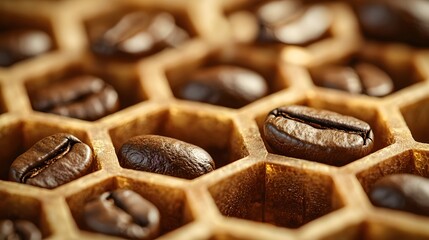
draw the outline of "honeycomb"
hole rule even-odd
[[[0,218],[17,218],[29,220],[37,225],[46,239],[116,239],[85,229],[82,210],[84,203],[105,191],[123,188],[134,190],[157,206],[161,214],[161,239],[210,239],[429,239],[429,218],[409,213],[374,207],[366,194],[374,182],[383,176],[396,173],[411,173],[429,178],[429,104],[429,51],[403,44],[371,41],[361,35],[354,12],[347,2],[323,2],[330,8],[333,19],[329,36],[305,46],[251,44],[252,28],[248,25],[251,20],[246,12],[254,3],[248,0],[225,1],[207,0],[144,0],[110,1],[94,0],[57,1],[3,0],[0,4],[0,28],[11,22],[16,25],[43,29],[53,38],[53,49],[47,53],[0,69]],[[291,104],[305,105],[349,115],[368,122],[373,129],[376,141],[374,150],[369,155],[343,166],[334,166],[278,155],[265,143],[261,133],[263,122],[268,112],[277,107]],[[111,15],[121,14],[137,9],[173,12],[193,38],[178,47],[165,49],[150,56],[129,61],[100,58],[91,53],[88,32],[94,25]],[[96,163],[90,174],[51,190],[8,181],[8,170],[13,160],[42,138],[60,132],[71,133],[90,146],[94,152]],[[195,179],[189,180],[123,168],[119,165],[117,153],[122,144],[131,137],[142,134],[157,134],[175,138],[198,145],[208,151],[215,159],[217,170]],[[119,111],[95,121],[85,121],[32,110],[29,93],[74,72],[99,75],[117,90],[122,105]],[[241,108],[235,109],[177,99],[173,89],[185,80],[187,72],[214,62],[243,65],[261,73],[268,81],[270,94]],[[380,65],[394,75],[395,92],[380,98],[347,93],[315,86],[309,73],[311,69],[326,64],[347,61],[351,56],[367,59]]]

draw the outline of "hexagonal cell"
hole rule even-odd
[[[16,220],[26,220],[32,222],[39,229],[41,233],[43,238],[47,238],[52,234],[51,227],[48,223],[44,213],[44,210],[40,201],[32,197],[27,196],[13,193],[9,193],[3,190],[4,191],[0,191],[0,210],[0,221],[5,219]]]
[[[369,124],[374,134],[374,145],[370,153],[375,152],[394,143],[394,136],[388,128],[384,119],[377,110],[369,104],[351,104],[353,97],[346,95],[331,95],[320,93],[320,95],[317,93],[304,100],[296,103],[295,105],[301,105],[317,109],[327,110],[341,114],[354,117]],[[279,154],[271,148],[264,138],[263,129],[264,122],[268,114],[271,110],[282,106],[273,106],[273,108],[265,112],[259,114],[256,119],[261,135],[267,149],[270,153]],[[343,166],[347,164],[341,161],[337,164],[330,164],[334,166]]]
[[[262,46],[273,53],[281,55],[281,59],[288,62],[307,66],[319,61],[328,61],[338,58],[356,50],[361,39],[358,30],[358,25],[351,9],[347,4],[337,2],[307,1],[301,1],[273,1],[260,3],[260,1],[239,1],[227,3],[226,11],[222,14],[226,16],[225,20],[231,27],[231,34],[237,41],[249,43],[256,45]],[[260,12],[260,20],[256,15],[258,8]],[[265,28],[262,23],[264,18],[266,23]],[[306,23],[313,27],[305,27]],[[259,8],[259,6],[264,6],[264,8]]]
[[[185,12],[179,9],[169,9],[159,4],[143,3],[139,4],[123,4],[121,5],[113,4],[85,21],[85,25],[89,46],[93,53],[100,61],[125,62],[134,62],[139,59],[153,55],[164,50],[174,48],[182,44],[196,35],[195,31]]]
[[[417,229],[409,228],[416,222],[411,221],[406,224],[396,224],[380,219],[372,218],[362,222],[350,225],[334,233],[326,234],[328,235],[322,237],[318,236],[320,240],[338,239],[351,240],[358,240],[381,239],[385,240],[394,239],[427,239],[429,235],[427,231],[422,231],[422,229],[417,230]]]
[[[354,94],[364,94],[376,97],[383,97],[405,88],[419,82],[423,81],[422,77],[418,74],[412,55],[408,49],[404,49],[394,46],[388,46],[372,44],[368,43],[361,49],[357,52],[332,62],[318,64],[309,69],[314,83],[317,86],[345,91]]]
[[[423,240],[429,238],[429,233],[422,223],[417,226],[415,220],[411,220],[407,222],[395,223],[390,223],[388,219],[370,219],[362,225],[363,230],[361,231],[361,235],[354,239],[379,239],[383,240],[396,239],[408,239]]]
[[[82,190],[66,198],[66,200],[70,208],[71,213],[78,227],[82,230],[87,231],[92,231],[86,226],[83,212],[85,203],[107,191],[112,191],[116,189],[129,189],[136,192],[156,206],[160,212],[161,218],[160,217],[161,222],[160,235],[161,235],[174,230],[192,221],[190,214],[185,214],[188,210],[185,203],[186,201],[186,197],[184,191],[180,189],[162,185],[151,181],[144,182],[120,177],[113,177],[91,186],[87,186]]]
[[[168,110],[161,110],[146,114],[142,114],[126,121],[112,128],[109,132],[114,146],[117,153],[125,142],[130,138],[138,135],[153,134],[169,137],[184,141],[198,146],[204,149],[211,155],[215,162],[216,170],[225,165],[248,155],[248,152],[244,144],[242,137],[237,130],[235,125],[231,119],[227,117],[211,113],[202,108],[186,108],[177,106],[173,106]]]
[[[315,219],[340,208],[344,205],[338,194],[333,181],[330,177],[323,174],[309,170],[301,169],[269,163],[260,163],[241,171],[209,187],[209,190],[221,213],[228,217],[242,218],[253,221],[263,222],[279,226],[290,228],[297,228]]]
[[[88,136],[84,131],[77,129],[72,125],[70,125],[66,122],[62,121],[62,125],[55,123],[56,122],[47,123],[45,119],[34,119],[22,121],[11,121],[10,123],[2,125],[0,129],[1,133],[0,142],[3,146],[0,152],[1,159],[0,164],[0,180],[8,180],[10,166],[15,159],[30,148],[37,142],[45,137],[58,133],[68,133],[73,135],[91,147]],[[99,170],[101,166],[96,156],[89,171],[92,172]]]
[[[421,150],[409,150],[401,153],[385,160],[358,173],[356,175],[366,193],[369,193],[373,184],[379,179],[383,177],[388,175],[402,173],[406,173],[413,174],[425,177],[429,177],[429,152]]]
[[[401,111],[406,123],[412,134],[413,138],[417,141],[425,143],[429,143],[429,137],[426,133],[426,129],[428,129],[429,125],[429,98],[426,97],[418,101],[402,107]]]
[[[33,58],[37,56],[56,49],[57,48],[57,44],[53,34],[53,29],[49,19],[44,16],[31,16],[22,14],[0,7],[0,44],[1,48],[0,53],[0,67],[8,67],[25,60]]]
[[[120,110],[145,100],[135,72],[123,73],[120,69],[110,68],[106,69],[91,59],[81,56],[81,59],[76,59],[71,62],[65,62],[48,70],[48,72],[41,72],[40,74],[28,76],[26,80],[25,84],[33,109],[49,113],[64,115],[94,121]],[[64,93],[60,96],[65,99],[56,99],[57,103],[52,102],[55,96],[55,92],[47,94],[45,89],[49,86],[56,86],[61,89],[62,83],[66,82],[69,89],[63,89]],[[94,81],[89,83],[73,84],[80,77],[84,80],[88,76],[101,79],[104,86],[98,81]],[[119,107],[112,103],[112,91],[116,92],[118,96]],[[43,100],[45,96],[50,96],[49,100]],[[113,90],[107,91],[109,84]],[[67,97],[71,99],[67,101]],[[95,101],[93,99],[100,99]],[[85,114],[81,115],[83,111]],[[45,91],[45,93],[40,92]]]
[[[291,84],[282,75],[280,70],[281,66],[276,63],[276,56],[261,49],[256,48],[243,45],[233,45],[225,47],[212,49],[198,55],[194,54],[188,58],[183,59],[167,67],[165,70],[168,81],[175,97],[181,99],[232,108],[239,108],[258,100],[268,95],[286,88]]]

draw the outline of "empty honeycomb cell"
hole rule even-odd
[[[426,135],[426,130],[429,126],[429,100],[428,96],[418,100],[414,102],[409,103],[401,108],[402,114],[412,134],[413,138],[417,141],[425,143],[429,143],[429,137],[427,133]]]
[[[45,210],[42,206],[41,201],[36,198],[20,194],[14,193],[10,193],[6,191],[2,190],[0,193],[0,210],[0,221],[5,219],[16,220],[26,220],[32,223],[39,229],[41,233],[43,238],[48,238],[52,233],[51,227],[49,224],[45,216]]]
[[[313,220],[342,207],[343,203],[336,192],[335,186],[330,176],[316,172],[272,163],[258,163],[231,176],[222,180],[214,185],[208,188],[222,214],[229,217],[242,218],[253,221],[263,222],[283,227],[292,228],[297,228]]]
[[[384,240],[391,239],[427,239],[428,235],[427,231],[423,232],[416,230],[413,226],[413,222],[409,222],[404,224],[395,224],[389,223],[378,218],[373,218],[369,220],[351,225],[332,234],[329,234],[325,236],[321,236],[317,239],[325,240],[332,239],[357,240],[382,239]]]
[[[239,108],[258,100],[268,95],[286,88],[291,84],[283,77],[282,72],[283,67],[275,62],[276,56],[260,48],[243,45],[232,45],[222,48],[214,48],[202,50],[199,55],[195,54],[192,58],[182,59],[165,67],[166,76],[173,93],[176,98],[232,108]],[[239,68],[245,71],[250,71],[253,73],[235,73],[230,70],[225,70],[225,67]],[[260,76],[255,78],[254,73]],[[191,46],[189,51],[193,51]],[[211,74],[207,74],[210,70]]]
[[[263,132],[264,121],[270,111],[278,107],[293,105],[301,105],[317,109],[326,110],[353,117],[363,121],[369,124],[373,132],[374,138],[374,144],[371,153],[375,152],[392,144],[395,142],[394,137],[379,111],[368,102],[368,104],[355,104],[352,95],[343,94],[339,92],[337,96],[333,94],[328,94],[321,92],[314,92],[314,94],[308,94],[305,100],[294,103],[290,103],[283,105],[274,106],[270,109],[256,115],[255,119],[258,125],[260,132],[262,138],[269,153],[279,154],[271,148],[266,141]],[[330,163],[335,166],[343,166],[348,163],[337,159],[331,161],[339,163]],[[341,101],[337,101],[340,99],[341,97]]]
[[[40,13],[33,15],[29,15],[6,4],[4,8],[0,4],[0,49],[0,68],[4,68],[9,67],[17,63],[28,59],[32,59],[39,55],[44,54],[57,48],[57,44],[54,36],[53,29],[49,18]]]
[[[138,180],[121,177],[112,177],[94,184],[86,186],[81,190],[67,197],[66,200],[69,206],[72,215],[77,225],[81,230],[90,231],[85,222],[83,211],[85,203],[105,192],[120,189],[129,189],[134,191],[139,194],[144,198],[154,204],[158,209],[160,213],[160,236],[176,229],[192,221],[193,221],[192,216],[187,213],[188,209],[186,209],[186,196],[183,190],[178,188],[174,188],[166,184]]]
[[[136,73],[132,71],[124,72],[124,69],[112,67],[107,69],[97,61],[85,55],[80,55],[68,62],[56,63],[52,63],[52,68],[44,71],[40,74],[27,76],[24,80],[30,103],[35,111],[40,111],[93,121],[109,115],[145,100]],[[66,99],[59,103],[54,103],[54,100],[44,100],[49,95],[45,92],[47,88],[56,86],[57,88],[65,84],[69,84],[85,78],[92,78],[97,80],[90,84],[75,84],[73,88],[81,90],[69,90],[61,94],[61,98]],[[95,111],[90,104],[84,102],[94,97],[104,103],[101,111],[99,110]],[[77,113],[72,111],[71,109],[76,109],[72,104],[80,104]],[[64,113],[58,110],[60,108],[70,109]],[[93,86],[96,84],[100,85],[100,82],[104,86],[100,88]],[[66,96],[74,96],[71,100],[67,100]],[[53,90],[49,94],[54,95],[57,90]],[[95,89],[90,92],[84,92],[90,89]],[[60,99],[57,95],[56,102]],[[103,90],[106,94],[103,98]],[[79,91],[83,93],[78,95]]]
[[[84,20],[87,37],[88,48],[100,61],[107,62],[133,63],[140,59],[149,57],[163,51],[174,49],[197,35],[192,24],[183,7],[177,8],[163,7],[162,4],[157,5],[150,2],[138,2],[132,3],[131,1],[126,4],[113,3],[112,5],[100,9],[99,12]]]
[[[140,114],[111,128],[109,132],[114,146],[117,153],[121,147],[129,138],[140,135],[151,134],[169,137],[184,141],[199,146],[208,152],[214,158],[216,170],[229,163],[235,161],[248,155],[248,152],[244,144],[242,137],[237,130],[233,122],[229,117],[216,115],[215,112],[209,112],[197,107],[185,107],[182,105],[174,105],[168,109],[160,111],[156,111],[144,114]]]
[[[384,219],[371,219],[361,226],[361,234],[352,239],[380,239],[384,240],[393,239],[410,239],[423,240],[429,238],[429,232],[420,227],[421,224],[423,227],[423,222],[418,223],[417,219],[407,222],[393,223],[395,224],[390,223]]]

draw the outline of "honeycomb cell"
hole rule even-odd
[[[160,110],[144,114],[139,113],[138,115],[111,128],[109,132],[114,146],[117,153],[123,144],[130,138],[138,135],[153,134],[174,138],[199,146],[208,152],[214,160],[216,169],[220,168],[225,165],[248,155],[248,152],[244,144],[242,137],[239,133],[233,121],[229,117],[217,115],[213,112],[198,108],[175,105],[168,109]]]
[[[151,181],[143,181],[125,178],[123,177],[113,177],[94,184],[89,185],[77,192],[67,196],[66,200],[69,206],[72,215],[78,227],[84,231],[90,231],[85,224],[83,213],[85,203],[94,198],[107,191],[112,191],[116,189],[129,189],[136,192],[156,206],[160,212],[161,219],[160,236],[174,230],[192,221],[192,216],[186,214],[186,197],[183,190]]]
[[[429,143],[429,136],[426,131],[429,127],[429,97],[425,97],[417,101],[409,103],[401,108],[402,114],[412,134],[413,138],[417,141],[425,143]]]
[[[423,227],[425,222],[420,222],[416,219],[411,219],[407,221],[398,221],[393,223],[389,222],[386,218],[374,218],[376,219],[371,219],[362,225],[361,229],[361,235],[354,239],[380,239],[384,240],[393,239],[412,239],[421,240],[429,238],[429,232]]]
[[[0,212],[0,220],[6,219],[17,220],[26,220],[31,222],[39,229],[41,233],[43,238],[48,238],[52,233],[51,227],[49,224],[45,216],[45,210],[42,206],[41,202],[35,198],[28,196],[24,194],[11,193],[2,189],[0,192],[0,209],[3,209]]]
[[[86,132],[71,125],[64,121],[60,124],[56,124],[52,122],[47,123],[46,121],[33,117],[33,119],[21,120],[13,121],[3,126],[1,131],[5,134],[1,135],[0,141],[4,147],[1,152],[2,159],[1,164],[1,172],[0,179],[4,180],[8,180],[9,170],[10,167],[15,158],[29,149],[38,141],[48,136],[58,133],[68,133],[73,135],[92,148],[89,138]],[[91,167],[90,172],[94,172],[99,170],[101,165],[97,157],[95,157]]]
[[[356,175],[366,193],[368,194],[372,186],[376,181],[384,176],[401,173],[406,173],[418,175],[424,177],[429,177],[429,152],[422,150],[407,150],[378,163],[364,170],[357,173]]]
[[[263,222],[283,227],[292,228],[297,228],[313,220],[338,209],[343,206],[343,201],[339,196],[331,177],[318,172],[281,165],[273,163],[258,163],[246,169],[244,169],[229,177],[224,179],[209,187],[209,190],[221,213],[228,217],[242,218],[253,221]]]
[[[1,47],[0,54],[0,67],[8,67],[28,59],[32,59],[39,55],[44,54],[57,48],[57,44],[53,32],[53,28],[51,23],[47,16],[44,16],[40,13],[33,16],[25,14],[13,8],[3,7],[0,6],[0,43]]]
[[[364,239],[381,239],[385,240],[392,239],[427,239],[428,235],[428,232],[416,231],[415,226],[415,222],[411,221],[402,223],[390,223],[384,220],[377,217],[372,217],[372,218],[359,223],[353,224],[346,227],[334,233],[322,236],[318,239],[324,240],[333,239],[355,240]]]
[[[115,4],[100,9],[98,13],[85,20],[84,24],[86,31],[88,41],[89,49],[100,61],[107,62],[133,63],[140,59],[149,57],[165,50],[173,49],[181,45],[196,35],[192,25],[185,12],[180,9],[173,9],[165,8],[160,4],[146,3],[123,4],[121,5]]]
[[[276,56],[259,48],[242,45],[233,45],[227,47],[202,50],[199,54],[187,59],[181,59],[169,66],[165,67],[166,76],[175,97],[181,99],[232,108],[241,108],[268,95],[286,88],[291,84],[280,73],[282,67],[275,62]],[[233,70],[224,70],[227,68],[238,68],[242,71],[250,71],[251,73],[234,74]],[[262,80],[257,81],[261,76]]]
[[[332,67],[337,68],[346,69],[351,73],[347,76],[349,81],[348,86],[350,88],[348,92],[355,94],[365,94],[376,97],[382,97],[386,96],[423,80],[423,79],[416,74],[413,65],[412,59],[410,59],[401,63],[400,67],[397,67],[393,61],[384,57],[385,53],[378,50],[378,54],[373,53],[368,57],[365,48],[362,52],[354,54],[337,62],[310,68],[313,81],[316,86],[345,90],[341,89],[341,86],[329,86],[328,82],[323,83],[320,76],[320,71],[325,71]],[[385,79],[376,89],[375,85],[371,86],[375,79],[381,79],[379,78]],[[358,85],[354,84],[353,89],[351,81],[355,79],[359,79]],[[335,80],[332,74],[329,78],[326,74],[326,79]],[[385,51],[394,51],[390,49],[390,50],[382,49]],[[341,82],[346,85],[345,81]],[[355,78],[352,74],[357,76]]]
[[[94,121],[120,110],[145,100],[142,94],[138,79],[134,72],[125,72],[119,68],[105,68],[93,59],[81,54],[81,56],[69,62],[53,63],[52,68],[40,74],[28,76],[25,80],[25,84],[30,101],[34,110],[37,110],[57,114]],[[103,89],[96,88],[94,83],[79,90],[75,84],[74,90],[68,90],[66,95],[74,96],[72,103],[65,102],[60,104],[53,105],[39,105],[41,96],[47,96],[39,92],[44,90],[49,86],[65,84],[67,82],[71,83],[78,80],[72,78],[86,78],[88,77],[101,79],[104,85]],[[82,116],[70,110],[65,112],[58,111],[53,106],[65,108],[69,109],[73,109],[73,103],[77,103],[82,103],[81,106],[93,96],[100,99],[108,99],[103,101],[104,106],[102,111],[89,110],[93,106],[87,104],[82,107],[77,107],[80,109],[89,109],[80,111],[87,113]],[[106,88],[110,89],[109,94],[104,97],[101,95]],[[110,103],[116,98],[120,105]],[[89,89],[94,89],[92,93],[84,93]],[[60,96],[66,99],[65,93]],[[79,97],[78,91],[82,92]]]
[[[224,12],[220,13],[218,18],[227,23],[230,30],[231,37],[238,41],[260,45],[272,52],[276,54],[280,54],[281,59],[287,62],[297,64],[303,66],[310,66],[319,62],[328,62],[346,56],[356,50],[359,46],[361,38],[358,34],[358,25],[356,20],[350,7],[343,3],[326,3],[317,3],[306,1],[297,1],[295,2],[285,1],[283,5],[288,5],[288,7],[282,7],[286,10],[278,12],[287,14],[289,9],[289,21],[297,24],[290,24],[297,28],[294,34],[292,26],[288,35],[294,35],[298,30],[305,31],[310,28],[298,25],[303,25],[307,22],[312,21],[311,17],[316,11],[320,18],[327,13],[329,16],[327,30],[312,38],[305,41],[286,42],[286,44],[269,42],[262,43],[257,37],[261,27],[257,19],[254,14],[260,3],[256,1],[238,1],[225,4]],[[306,20],[296,22],[298,10],[293,11],[293,5],[304,3],[305,6],[310,6],[314,7],[311,14],[307,14]],[[274,21],[277,14],[274,9],[281,9],[280,4],[276,4],[280,6],[272,7],[273,13],[266,15],[271,17]],[[301,34],[306,36],[313,34],[310,29],[308,32]],[[273,35],[280,35],[281,30],[277,30],[277,34],[270,33]],[[321,22],[315,22],[311,25],[321,25]]]
[[[375,152],[394,143],[394,136],[388,128],[384,119],[377,109],[369,104],[352,104],[353,97],[346,94],[340,94],[336,96],[333,94],[326,94],[322,92],[314,92],[314,94],[309,94],[307,99],[296,103],[295,105],[301,105],[318,109],[326,110],[338,113],[344,115],[351,116],[366,122],[370,125],[374,135],[374,146],[371,153]],[[263,112],[256,116],[256,120],[262,137],[268,152],[276,154],[276,153],[269,145],[264,138],[263,129],[264,122],[269,112],[277,107],[282,107],[280,106],[274,106],[265,112]],[[334,166],[343,166],[348,163],[340,161],[338,164],[333,163]],[[290,106],[294,104],[286,104]],[[331,161],[335,162],[337,161],[333,160]]]

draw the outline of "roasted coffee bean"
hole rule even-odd
[[[396,0],[369,0],[361,1],[356,5],[357,14],[363,30],[365,34],[376,39],[392,41],[400,41],[419,46],[428,47],[429,45],[429,15],[427,14],[429,10],[429,1],[425,0],[410,0],[406,1]]]
[[[92,48],[95,53],[107,56],[121,55],[132,56],[140,56],[152,54],[168,47],[174,47],[182,43],[189,38],[188,32],[177,26],[174,17],[170,14],[165,12],[159,13],[137,12],[127,14],[123,17],[112,27],[106,31],[94,41]]]
[[[193,179],[214,170],[215,164],[212,158],[206,151],[199,147],[176,139],[155,135],[142,135],[131,138],[123,144],[119,152],[120,156],[120,163],[122,167],[138,170],[151,172],[173,176],[188,179]]]
[[[374,65],[367,63],[358,63],[352,67],[342,66],[326,66],[311,70],[311,73],[314,83],[319,86],[341,90],[356,94],[362,93],[371,96],[381,97],[390,94],[394,88],[393,81],[387,73]]]
[[[410,174],[395,174],[393,175],[388,175],[375,182],[369,194],[371,202],[376,206],[410,212],[429,216],[429,180],[423,177]]]
[[[301,45],[306,45],[324,37],[328,32],[332,21],[329,9],[325,6],[317,4],[306,6],[299,1],[281,0],[276,1],[271,1],[264,4],[258,9],[256,14],[260,23],[260,33],[259,40],[263,42],[277,42],[286,44]]]
[[[93,157],[92,151],[90,147],[72,135],[64,133],[58,133],[42,139],[35,144],[27,151],[15,159],[10,167],[9,178],[13,181],[51,189],[76,179],[88,173],[91,169]]]
[[[14,220],[5,219],[7,220],[0,220],[0,240],[38,240],[42,239],[42,235],[40,231],[33,223],[26,220],[18,220],[12,221]]]
[[[379,97],[384,96],[392,92],[394,88],[393,81],[388,74],[379,68],[374,65],[366,63],[360,63],[355,66],[355,70],[359,77],[362,83],[364,89],[364,93],[370,96],[374,96]]]
[[[268,87],[264,78],[256,72],[248,69],[230,65],[218,65],[220,66],[211,67],[198,70],[191,74],[185,84],[179,87],[177,94],[179,98],[189,100],[203,102],[227,107],[234,108],[238,108],[250,103],[264,96],[268,93]]]
[[[109,85],[99,78],[88,75],[84,75],[67,79],[39,89],[31,93],[31,102],[34,110],[45,112],[86,120],[96,120],[118,110],[119,108],[119,102],[118,95],[112,86]]]
[[[373,149],[373,134],[371,128],[367,123],[352,117],[325,110],[320,110],[302,106],[285,106],[274,109],[270,112],[265,120],[263,133],[266,141],[273,150],[282,155],[310,160],[335,165],[343,165],[366,155]]]
[[[39,55],[48,51],[53,47],[51,39],[48,34],[42,31],[38,30],[33,30],[27,29],[25,30],[13,30],[1,33],[0,34],[0,66],[5,67],[9,66],[19,61],[32,57]]]
[[[105,192],[95,199],[85,204],[84,209],[84,216],[85,222],[88,228],[94,231],[106,234],[118,236],[133,239],[152,239],[158,236],[160,224],[160,214],[158,210],[153,204],[142,197],[136,192],[129,190],[116,190],[111,192]]]

